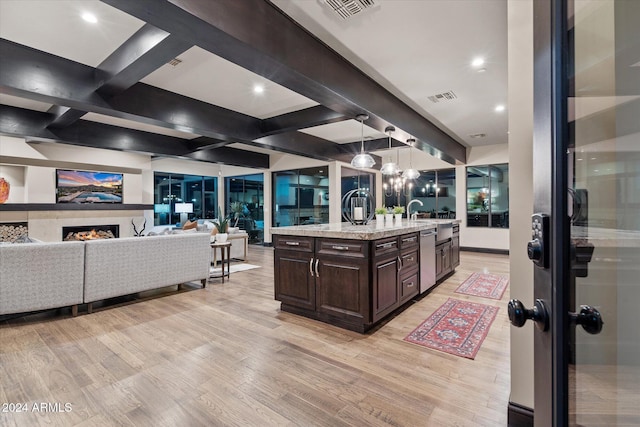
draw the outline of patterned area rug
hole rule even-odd
[[[466,301],[456,300],[450,298],[419,326],[403,340],[465,358],[474,359],[498,311],[497,307]]]
[[[474,273],[469,277],[454,291],[457,293],[493,299],[500,300],[504,293],[509,282],[509,280],[505,277],[497,275],[485,273]]]

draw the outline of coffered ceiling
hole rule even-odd
[[[495,112],[496,105],[506,105],[506,0],[405,0],[375,0],[373,6],[348,19],[342,19],[321,0],[240,0],[137,0],[0,0],[0,133],[40,140],[140,152],[260,168],[269,166],[269,153],[276,151],[324,160],[350,161],[364,135],[367,150],[383,155],[388,143],[385,127],[395,125],[394,146],[400,146],[410,137],[415,137],[417,150],[455,164],[464,163],[469,145],[507,143],[507,111]],[[361,112],[369,116],[363,129],[355,117]],[[98,22],[86,22],[81,16],[91,12]],[[480,66],[471,66],[471,60],[480,57],[486,62]]]

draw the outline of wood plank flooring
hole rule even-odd
[[[97,307],[93,314],[72,318],[68,309],[6,320],[0,324],[0,403],[27,404],[26,412],[0,412],[0,425],[5,426],[356,426],[507,426],[507,407],[510,385],[509,360],[509,326],[506,310],[508,290],[500,301],[453,293],[456,287],[473,272],[483,271],[508,276],[508,256],[461,252],[461,265],[449,279],[376,330],[366,336],[279,311],[279,303],[273,299],[273,249],[250,246],[248,262],[264,267],[232,274],[229,281],[212,280],[204,290],[186,284],[180,292],[173,287],[152,298]],[[403,338],[450,297],[501,307],[475,360],[469,360],[404,342]],[[33,404],[49,404],[41,411],[33,411]]]

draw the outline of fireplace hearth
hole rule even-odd
[[[66,226],[62,227],[62,241],[79,241],[112,238],[119,238],[119,225],[89,225],[87,226]]]

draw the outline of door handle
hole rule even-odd
[[[582,305],[579,313],[569,313],[569,320],[577,325],[581,325],[586,332],[590,334],[599,334],[602,330],[604,322],[600,313],[597,309],[587,305]]]
[[[400,257],[399,256],[397,257],[398,263],[398,267],[397,271],[400,271],[402,268],[402,261]]]
[[[537,298],[532,309],[527,309],[520,300],[515,299],[511,299],[508,304],[508,316],[512,326],[521,327],[525,324],[527,320],[532,320],[536,322],[536,326],[542,330],[547,331],[549,327],[549,318],[548,311],[544,302]]]
[[[314,276],[313,267],[312,269],[313,260],[315,259],[311,258],[309,262],[309,271],[312,277]]]
[[[319,259],[316,259],[315,266],[315,273],[316,277],[319,277],[319,271],[318,269]]]

